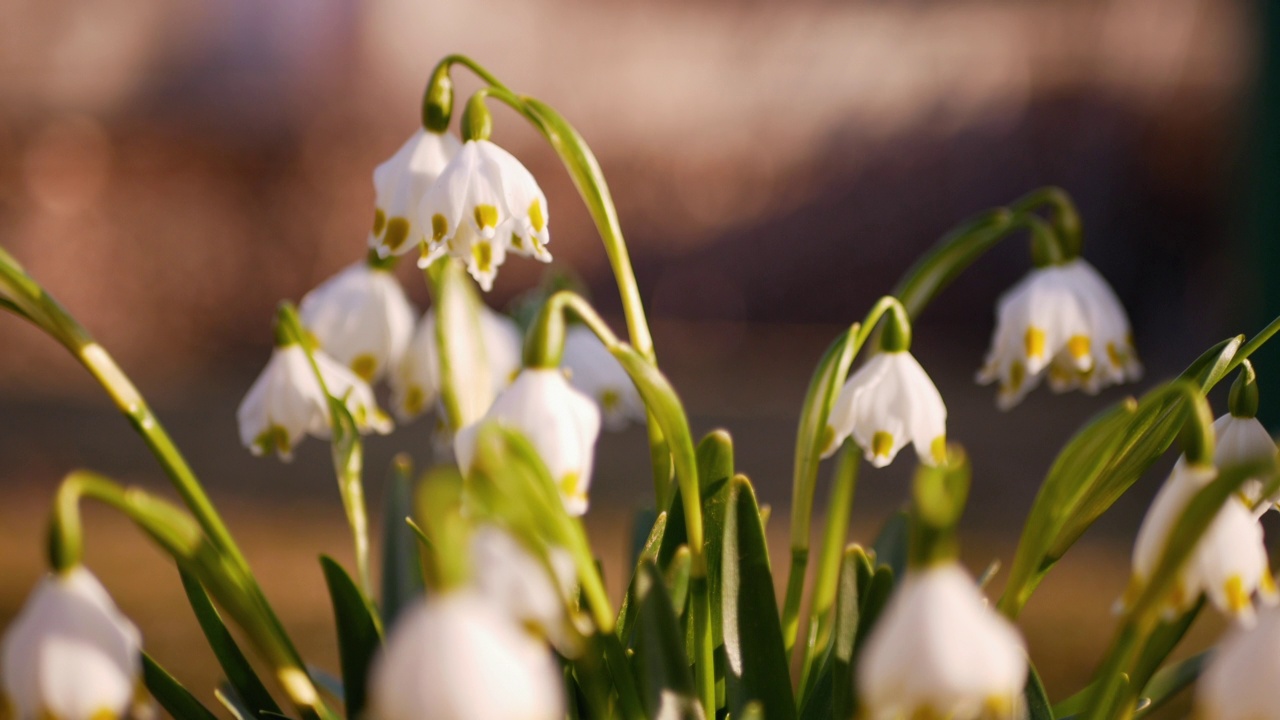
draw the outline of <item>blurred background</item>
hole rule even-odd
[[[272,310],[362,256],[372,215],[371,171],[415,130],[425,76],[444,53],[468,52],[513,87],[556,106],[593,145],[612,188],[653,322],[660,362],[686,400],[697,432],[728,426],[764,502],[774,505],[775,571],[783,571],[794,423],[812,367],[826,345],[955,223],[1043,184],[1060,184],[1077,199],[1085,225],[1085,252],[1126,302],[1148,375],[1141,385],[1095,396],[1035,394],[1009,414],[994,409],[994,390],[973,385],[993,324],[995,299],[1029,268],[1027,243],[1009,241],[977,264],[920,318],[914,349],[949,401],[951,437],[967,445],[976,468],[965,557],[974,569],[1011,556],[1023,516],[1058,446],[1095,411],[1179,371],[1213,342],[1256,329],[1279,312],[1280,152],[1276,9],[1244,0],[1117,0],[849,2],[482,0],[449,3],[408,0],[184,0],[10,0],[0,5],[0,241],[114,353],[154,405],[242,540],[269,593],[309,654],[333,667],[334,648],[317,552],[350,558],[340,504],[322,443],[307,441],[292,465],[252,457],[238,445],[234,409],[270,352]],[[69,469],[86,466],[168,493],[157,467],[96,387],[59,347],[12,317],[0,320],[0,621],[8,621],[43,568],[43,523],[56,483]],[[1135,487],[1049,579],[1022,622],[1055,700],[1083,686],[1111,632],[1110,603],[1123,590],[1134,529],[1171,458]],[[175,572],[118,518],[90,512],[90,563],[143,631],[154,654],[207,699],[217,675],[182,602]],[[495,138],[533,169],[549,198],[555,262],[581,275],[602,311],[622,328],[616,294],[601,245],[557,157],[517,115],[497,110]],[[643,431],[603,437],[588,524],[620,593],[631,512],[651,501]],[[851,538],[869,543],[882,517],[905,500],[911,453],[885,471],[863,471]],[[368,487],[376,506],[390,455],[402,449],[428,461],[428,420],[369,441]],[[516,258],[505,264],[488,302],[500,308],[537,283],[545,267]],[[1280,409],[1280,352],[1259,355],[1264,421],[1278,422]],[[401,276],[420,307],[428,301],[420,278],[407,266]],[[1190,645],[1212,639],[1218,627],[1210,618]],[[463,70],[454,71],[462,94],[476,87]]]

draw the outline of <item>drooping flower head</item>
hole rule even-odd
[[[572,515],[584,515],[588,505],[587,491],[590,483],[595,445],[601,425],[600,412],[590,398],[571,387],[560,368],[524,368],[510,386],[500,394],[482,420],[460,430],[455,438],[455,453],[464,475],[469,472],[474,458],[479,427],[486,422],[494,422],[524,434],[538,453],[560,491],[567,511]]]
[[[833,405],[828,423],[830,440],[823,454],[824,458],[834,453],[844,439],[852,435],[874,467],[885,467],[908,442],[914,446],[922,463],[936,464],[945,451],[946,407],[936,387],[919,363],[907,350],[880,352],[871,358],[847,380]]]
[[[545,197],[530,173],[514,156],[488,140],[468,140],[430,188],[419,206],[419,218],[425,230],[425,253],[418,263],[424,267],[447,253],[463,261],[471,274],[485,291],[489,290],[508,250],[546,262],[552,259],[545,246],[549,242],[548,217]]]
[[[1194,717],[1210,720],[1259,720],[1280,718],[1280,708],[1275,695],[1275,679],[1280,676],[1280,608],[1268,608],[1260,610],[1255,627],[1239,625],[1231,629],[1209,659],[1209,664],[1196,685]]]
[[[424,229],[416,226],[418,206],[426,192],[460,148],[460,143],[453,135],[418,129],[393,156],[375,169],[373,177],[376,195],[376,207],[374,223],[369,238],[369,245],[382,257],[405,253],[416,245],[416,239],[424,234]]]
[[[1250,360],[1245,360],[1232,386],[1229,398],[1229,413],[1220,417],[1214,422],[1215,446],[1214,465],[1221,469],[1230,465],[1245,464],[1274,459],[1277,453],[1277,447],[1273,439],[1256,416],[1259,403],[1259,396],[1255,373]],[[1280,502],[1280,494],[1270,496],[1264,503],[1262,496],[1264,490],[1261,480],[1249,479],[1242,488],[1242,494],[1251,504],[1256,505],[1255,514],[1260,516]]]
[[[257,456],[274,451],[283,459],[291,460],[293,447],[307,434],[322,438],[330,437],[330,413],[327,398],[304,349],[295,341],[287,341],[274,348],[270,360],[242,401],[237,412],[241,442]],[[385,434],[392,430],[391,420],[378,407],[371,388],[351,370],[331,358],[318,348],[311,352],[327,389],[334,397],[343,399],[361,433],[374,432]]]
[[[1174,616],[1190,608],[1203,592],[1220,611],[1248,621],[1253,615],[1252,597],[1256,592],[1265,602],[1274,603],[1278,596],[1269,571],[1262,528],[1244,500],[1238,496],[1230,497],[1201,537],[1178,578],[1177,583],[1164,608],[1165,616]],[[1139,592],[1155,571],[1177,521],[1193,497],[1216,477],[1216,470],[1212,466],[1189,463],[1184,456],[1176,464],[1170,476],[1157,494],[1140,527],[1133,553],[1133,579],[1127,599]]]
[[[1025,716],[1023,690],[1027,675],[1026,649],[1020,635],[1009,622],[990,609],[972,578],[955,562],[947,562],[909,570],[874,627],[856,671],[859,696],[866,720],[896,720],[900,718],[936,717],[957,720],[1016,718]]]
[[[563,678],[547,647],[526,632],[516,620],[476,591],[465,589],[445,592],[425,599],[403,613],[374,664],[370,676],[369,717],[373,720],[559,720],[564,717]]]
[[[507,612],[518,622],[544,635],[559,647],[567,646],[568,617],[566,611],[566,602],[576,583],[576,571],[571,556],[561,548],[552,548],[549,554],[549,567],[540,562],[508,532],[493,525],[483,525],[473,532],[470,542],[471,567],[472,571],[471,584],[477,592]]]
[[[39,583],[6,633],[0,651],[0,672],[9,709],[14,720],[54,718],[61,720],[96,720],[126,716],[139,697],[141,681],[141,638],[136,626],[120,613],[102,585],[86,568],[78,567],[48,576]]]
[[[567,330],[562,361],[563,367],[569,371],[570,384],[595,400],[601,411],[605,427],[611,430],[620,430],[630,422],[643,422],[645,418],[645,407],[634,383],[618,361],[591,330],[581,325],[573,325]]]
[[[1078,257],[1067,262],[1036,268],[998,300],[996,329],[983,367],[978,374],[978,381],[985,384],[1000,380],[997,403],[1004,410],[1015,405],[1048,374],[1051,389],[1058,393],[1077,388],[1092,394],[1111,384],[1139,379],[1143,371],[1134,349],[1127,315],[1111,287],[1089,263]]]
[[[483,416],[499,393],[510,384],[519,370],[522,338],[514,321],[480,304],[479,309],[479,335],[475,338],[451,338],[450,351],[454,356],[464,423],[473,422]],[[391,377],[394,409],[402,419],[414,418],[436,404],[441,388],[438,328],[435,311],[431,308],[422,318],[404,358]]]
[[[373,383],[399,362],[406,350],[413,332],[416,312],[389,268],[381,267],[363,261],[351,265],[307,293],[300,302],[299,313],[303,324],[314,336],[326,354],[348,367],[366,382]]]

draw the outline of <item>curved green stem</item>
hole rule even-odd
[[[1063,260],[1069,260],[1081,254],[1082,246],[1082,222],[1078,211],[1069,194],[1060,187],[1048,186],[1028,193],[1010,205],[1010,209],[1019,214],[1031,212],[1047,207],[1053,211],[1052,218],[1053,229],[1062,243],[1062,248],[1065,254]]]
[[[100,475],[77,471],[66,478],[57,492],[50,522],[50,559],[55,570],[64,571],[79,564],[83,551],[83,534],[79,510],[79,502],[85,497],[101,502],[125,514],[183,568],[196,576],[235,620],[273,668],[282,687],[303,718],[317,720],[332,715],[323,705],[304,665],[291,645],[277,633],[277,620],[260,601],[251,578],[244,575],[236,565],[226,562],[226,554],[212,543],[196,521],[181,509],[135,488],[126,488]]]

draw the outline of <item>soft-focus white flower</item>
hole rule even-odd
[[[547,262],[552,258],[545,247],[549,240],[547,205],[544,195],[528,170],[508,152],[488,140],[472,140],[465,143],[428,190],[419,207],[419,217],[426,232],[426,253],[418,263],[424,267],[447,253],[465,262],[470,272],[483,289],[489,290],[508,250]]]
[[[563,677],[548,648],[524,631],[509,615],[473,590],[457,590],[426,598],[403,613],[374,664],[370,676],[369,716],[373,720],[564,720]]]
[[[1133,347],[1128,317],[1111,287],[1087,261],[1077,258],[1065,263],[1033,269],[1023,280],[1002,295],[998,302],[996,329],[983,367],[978,374],[979,383],[1001,382],[997,402],[1002,409],[1012,408],[1048,373],[1051,388],[1058,393],[1079,387],[1092,394],[1111,384],[1139,379],[1143,371]]]
[[[1280,705],[1277,701],[1275,683],[1280,676],[1280,609],[1268,608],[1259,611],[1256,626],[1250,628],[1238,625],[1230,630],[1209,659],[1208,665],[1196,685],[1194,717],[1204,720],[1280,720]]]
[[[852,436],[875,467],[887,466],[907,443],[913,444],[921,461],[931,465],[941,461],[945,450],[946,407],[936,387],[919,363],[908,351],[884,351],[875,355],[847,380],[834,403],[828,420],[829,440],[822,457],[832,455],[846,437]]]
[[[351,265],[319,285],[304,296],[299,306],[299,313],[302,323],[315,337],[326,354],[350,368],[365,381],[371,383],[380,378],[387,368],[395,366],[403,355],[413,333],[416,312],[399,283],[389,270],[373,267],[362,261]]]
[[[857,668],[857,685],[866,720],[897,720],[901,718],[931,717],[970,720],[978,718],[1015,718],[1024,716],[1023,690],[1027,674],[1026,650],[1019,633],[1009,622],[990,609],[973,580],[954,561],[908,572],[874,627]]]
[[[562,363],[569,372],[569,378],[572,385],[595,400],[601,411],[605,427],[611,430],[621,430],[631,421],[643,422],[645,418],[645,407],[634,383],[618,361],[591,330],[581,325],[573,325],[567,330]]]
[[[1221,611],[1248,620],[1253,612],[1251,597],[1256,591],[1264,601],[1275,602],[1276,592],[1268,567],[1268,560],[1261,526],[1241,497],[1230,497],[1200,539],[1179,576],[1178,581],[1164,608],[1165,616],[1173,616],[1189,608],[1204,592]],[[1193,497],[1217,476],[1214,467],[1193,465],[1184,458],[1179,459],[1170,476],[1157,494],[1140,527],[1133,552],[1134,577],[1126,600],[1132,601],[1154,572],[1164,551],[1174,525]]]
[[[478,337],[458,335],[449,338],[449,349],[458,381],[457,391],[464,424],[470,424],[484,415],[499,392],[510,384],[521,367],[522,338],[516,322],[480,304]],[[393,406],[400,417],[407,420],[421,414],[435,403],[441,390],[439,351],[436,313],[432,308],[422,318],[402,362],[397,365],[390,378],[393,395]],[[466,312],[465,306],[459,305],[459,312]]]
[[[1226,414],[1215,420],[1213,427],[1216,439],[1214,462],[1219,469],[1230,465],[1250,463],[1275,457],[1277,450],[1276,444],[1260,421],[1255,417],[1242,417]],[[1259,480],[1250,479],[1242,488],[1242,492],[1252,504],[1261,500],[1262,484]],[[1255,510],[1259,516],[1272,507],[1279,498],[1273,496]]]
[[[56,718],[60,720],[98,720],[125,716],[140,696],[141,672],[141,639],[137,628],[120,613],[101,584],[86,568],[78,567],[66,572],[45,577],[34,590],[4,636],[0,671],[11,716],[17,720]]]
[[[430,132],[419,128],[392,157],[377,167],[374,172],[376,199],[375,219],[368,243],[383,257],[393,254],[401,254],[413,248],[428,231],[422,227],[416,226],[418,206],[428,189],[460,149],[460,142],[451,134]]]
[[[557,647],[564,647],[568,641],[566,634],[568,618],[565,601],[576,584],[576,570],[572,559],[564,548],[552,548],[549,554],[549,567],[540,562],[531,554],[507,531],[492,525],[485,525],[475,530],[470,541],[472,583],[478,592],[505,610],[519,622],[538,631],[553,641]]]
[[[464,473],[469,472],[474,458],[478,430],[481,424],[491,421],[523,433],[538,453],[560,491],[567,510],[571,515],[583,515],[588,507],[587,491],[590,483],[595,444],[601,425],[600,412],[590,398],[570,386],[563,373],[557,368],[527,368],[522,370],[513,383],[500,394],[482,420],[460,430],[455,439],[455,454]]]
[[[276,450],[282,459],[291,459],[293,446],[306,434],[326,439],[330,434],[330,414],[327,399],[302,347],[295,343],[275,348],[269,361],[240,404],[237,415],[242,443],[257,456]],[[378,408],[371,388],[353,372],[317,349],[312,354],[329,391],[334,397],[342,398],[361,432],[389,433],[392,428],[391,420]]]

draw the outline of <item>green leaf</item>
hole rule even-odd
[[[319,667],[308,664],[307,671],[319,689],[340,702],[345,703],[345,690],[343,686],[342,680],[331,673]]]
[[[400,455],[392,463],[383,515],[383,527],[381,613],[383,627],[392,628],[402,609],[424,593],[424,585],[421,557],[418,550],[419,543],[414,531],[405,521],[413,515],[412,463],[408,457]]]
[[[1024,693],[1027,709],[1027,720],[1054,720],[1053,708],[1050,703],[1042,681],[1035,667],[1028,658],[1028,675]]]
[[[705,553],[711,614],[712,646],[717,647],[723,644],[722,595],[722,568],[725,534],[724,529],[730,481],[734,474],[734,455],[732,439],[727,431],[717,430],[706,435],[697,447],[698,476],[702,484],[703,504],[703,519],[705,531]]]
[[[320,560],[334,611],[342,672],[345,704],[348,717],[359,717],[365,705],[367,675],[374,656],[381,645],[382,635],[376,615],[358,588],[340,565],[329,556],[321,556]]]
[[[672,604],[673,612],[678,616],[684,613],[690,587],[691,553],[687,546],[683,546],[674,557],[672,562],[663,573],[664,578]]]
[[[788,720],[796,715],[766,542],[754,493],[749,481],[739,474],[730,481],[725,521],[722,603],[725,651],[727,656],[726,697],[729,713],[738,717],[751,701],[760,701],[769,720]]]
[[[833,718],[843,720],[853,717],[856,706],[855,689],[853,682],[853,657],[859,638],[858,634],[862,612],[860,605],[862,590],[859,586],[859,580],[870,566],[866,552],[858,545],[851,545],[846,548],[842,561],[836,604],[836,617],[830,653],[832,660],[833,696]]]
[[[174,720],[216,720],[216,716],[201,703],[178,681],[162,667],[145,651],[142,655],[144,682],[149,692]]]
[[[204,589],[196,578],[184,570],[180,570],[181,580],[188,599],[207,641],[235,694],[254,717],[261,717],[264,712],[280,713],[280,708],[257,675],[225,626]]]
[[[637,605],[635,601],[635,577],[634,573],[628,589],[622,600],[616,626],[616,634],[624,646],[631,647],[631,631],[634,626]],[[639,565],[645,561],[656,562],[661,545],[664,538],[668,515],[664,512],[658,515],[649,532],[648,536],[638,551],[635,566],[638,570]]]
[[[637,637],[635,659],[638,683],[645,711],[651,717],[675,717],[691,719],[699,717],[697,701],[678,621],[672,610],[672,599],[667,595],[661,575],[653,564],[647,561],[640,564],[635,579],[639,609],[636,633]],[[674,708],[662,706],[672,702],[677,702],[675,715],[669,715]]]
[[[874,557],[877,564],[888,566],[895,577],[900,577],[906,569],[908,553],[909,529],[909,512],[905,509],[901,509],[893,514],[885,523],[872,546]]]
[[[1147,702],[1136,714],[1136,718],[1141,718],[1156,710],[1183,690],[1193,684],[1206,666],[1210,653],[1204,652],[1190,658],[1166,667],[1157,672],[1146,685],[1140,696]]]

